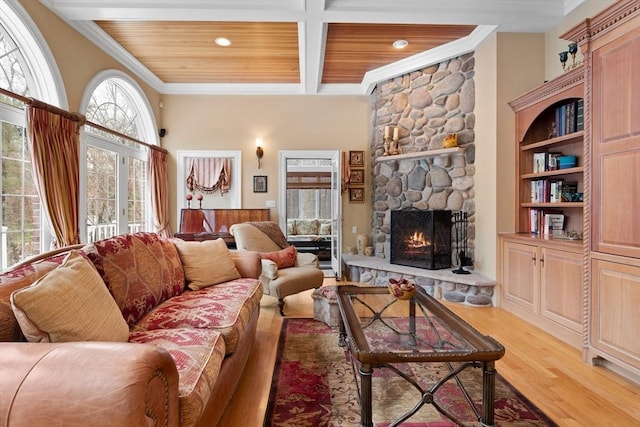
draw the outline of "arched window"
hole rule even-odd
[[[85,131],[81,137],[81,158],[85,158],[87,162],[81,162],[81,195],[80,218],[85,220],[86,227],[81,231],[81,240],[90,242],[124,233],[151,230],[150,198],[147,176],[147,148],[128,139],[120,137],[91,126],[85,126]],[[139,86],[125,74],[114,70],[99,73],[86,88],[81,108],[88,121],[144,142],[152,144],[157,142],[155,122],[147,100]]]
[[[0,150],[2,179],[0,183],[0,267],[5,268],[27,257],[38,254],[49,247],[51,238],[44,221],[38,196],[34,183],[31,161],[27,143],[26,118],[23,103],[10,96],[0,95],[0,113],[1,143]],[[59,72],[42,36],[33,22],[17,0],[0,0],[0,87],[22,96],[32,97],[63,108],[67,107]]]

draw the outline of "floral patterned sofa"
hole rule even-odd
[[[152,233],[135,233],[111,238],[81,247],[74,247],[46,254],[0,274],[0,419],[12,427],[43,425],[86,426],[216,426],[240,378],[255,339],[262,287],[257,279],[261,270],[259,254],[250,252],[229,252],[223,241],[191,242],[162,238]]]
[[[287,241],[304,240],[310,240],[331,239],[331,219],[287,219]]]

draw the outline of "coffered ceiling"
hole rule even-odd
[[[585,0],[248,0],[39,0],[47,7],[161,93],[204,94],[369,94],[377,83],[473,50],[495,31],[522,32],[545,32]],[[222,36],[232,42],[228,47],[217,46],[214,40]],[[396,40],[406,40],[409,44],[403,49],[394,49],[391,44]]]

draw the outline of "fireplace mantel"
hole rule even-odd
[[[411,160],[434,157],[439,156],[459,154],[464,152],[464,147],[453,147],[451,148],[447,148],[414,152],[395,155],[383,156],[377,157],[376,160],[378,162],[386,162],[394,160]]]

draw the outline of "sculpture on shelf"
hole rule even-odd
[[[443,141],[443,148],[450,148],[457,147],[458,144],[457,139],[457,133],[451,133],[446,136]]]

